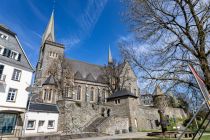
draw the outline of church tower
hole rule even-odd
[[[39,87],[43,86],[42,85],[50,75],[49,76],[48,70],[51,64],[54,60],[60,58],[58,57],[63,56],[64,52],[64,46],[61,44],[56,42],[54,31],[54,10],[52,13],[46,29],[45,30],[44,35],[43,33],[41,45],[39,53],[39,58],[38,62],[36,66],[35,81],[35,85]]]

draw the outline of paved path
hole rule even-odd
[[[96,137],[85,138],[75,139],[73,140],[114,140],[119,139],[134,138],[149,138],[147,135],[148,132],[139,132],[135,133],[131,133],[121,134],[110,136]]]

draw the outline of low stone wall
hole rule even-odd
[[[165,109],[165,113],[167,116],[168,114],[170,118],[175,118],[173,117],[178,118],[187,118],[187,114],[185,113],[183,109],[179,108],[176,108],[168,107]]]
[[[158,112],[158,109],[157,109],[153,107],[149,107],[139,106],[139,109],[137,121],[138,131],[150,130],[154,129],[155,130],[160,129],[160,127],[156,126],[155,121],[158,120],[158,121],[160,120]]]
[[[111,116],[105,120],[99,127],[98,125],[98,129],[100,133],[104,133],[114,135],[112,134],[128,133],[129,123],[129,119],[126,117]]]
[[[51,135],[37,136],[32,136],[24,137],[20,137],[19,140],[60,140],[61,136],[59,134],[57,135]]]
[[[100,111],[99,108],[95,107],[94,106],[94,105],[82,103],[77,103],[69,101],[63,101],[59,103],[60,114],[59,115],[59,121],[58,127],[59,131],[66,133],[81,133],[83,129],[84,126],[91,121],[93,121],[93,118],[98,115]]]

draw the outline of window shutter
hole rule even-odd
[[[3,56],[6,56],[7,51],[6,47],[3,52]]]
[[[21,53],[20,55],[19,53],[18,58],[17,60],[20,61],[21,59]]]
[[[10,57],[11,51],[12,50],[7,50],[7,57]]]

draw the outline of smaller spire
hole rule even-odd
[[[158,84],[155,88],[155,93],[153,94],[158,95],[164,95],[159,85]]]
[[[109,44],[109,48],[108,59],[108,64],[112,64],[113,62],[111,51],[110,46]]]

